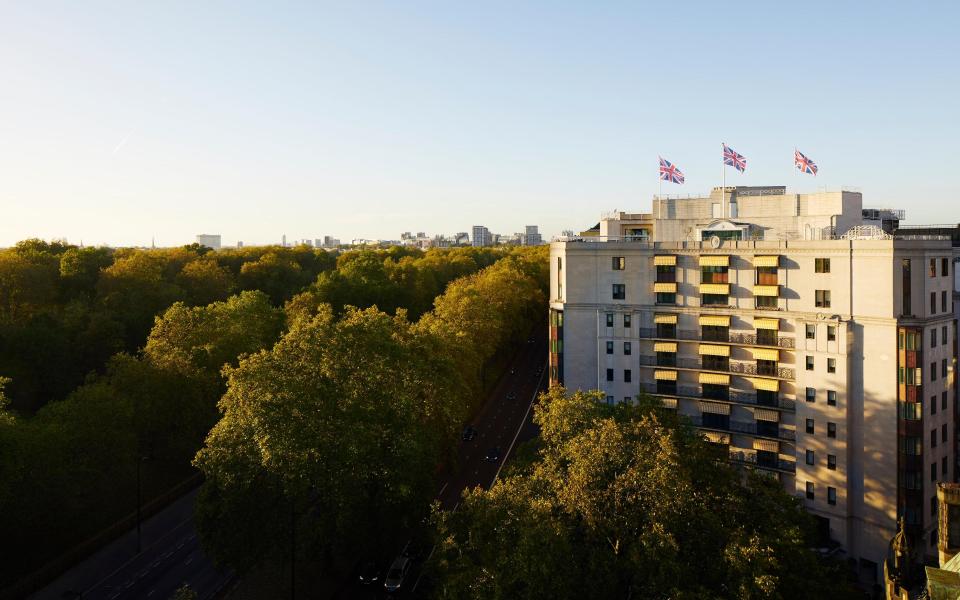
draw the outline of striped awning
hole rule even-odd
[[[729,255],[700,255],[699,264],[701,267],[706,266],[729,266]]]
[[[779,442],[771,440],[757,439],[753,439],[753,449],[758,450],[779,453]]]
[[[767,297],[779,297],[779,285],[754,285],[753,290],[754,296]]]
[[[678,400],[675,398],[662,398],[661,400],[664,408],[673,409],[677,409]]]
[[[656,342],[654,345],[654,351],[658,352],[677,353],[677,343],[673,342]]]
[[[779,391],[779,381],[774,379],[754,378],[752,377],[747,379],[755,386],[753,387],[757,390],[775,392]]]
[[[779,318],[754,318],[753,324],[756,329],[769,330],[779,330]]]
[[[726,404],[700,401],[699,405],[701,412],[704,413],[726,415],[730,415],[730,405]]]
[[[677,289],[677,284],[674,282],[655,282],[654,285],[654,293],[676,293]]]
[[[724,385],[729,386],[730,380],[730,375],[713,373],[704,373],[700,372],[698,376],[699,383],[703,384],[720,385]]]
[[[719,432],[707,431],[702,433],[707,441],[712,443],[730,445],[730,434]]]
[[[704,326],[709,326],[730,327],[730,315],[699,315],[699,325]]]
[[[754,418],[757,420],[772,422],[779,422],[780,418],[779,411],[768,409],[757,407],[759,408],[753,408]]]
[[[753,267],[779,267],[779,256],[777,255],[771,256],[755,256],[753,260]]]
[[[755,360],[780,361],[779,350],[775,349],[751,348],[750,350]]]
[[[729,295],[729,284],[725,283],[701,283],[699,289],[700,293],[704,294]]]
[[[730,353],[730,347],[728,346],[704,344],[700,344],[698,348],[698,354],[703,355],[729,357]]]
[[[655,380],[671,381],[677,381],[677,371],[667,370],[655,370],[654,375]]]
[[[677,257],[674,255],[654,255],[654,266],[675,266]]]
[[[654,319],[654,324],[676,324],[678,319],[677,314],[655,314]]]

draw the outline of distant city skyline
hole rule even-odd
[[[953,175],[960,127],[954,104],[960,90],[960,41],[953,32],[960,6],[943,2],[912,6],[813,2],[797,7],[767,3],[650,5],[616,2],[602,6],[556,3],[453,5],[438,4],[229,6],[176,2],[152,5],[6,3],[0,10],[0,70],[5,76],[0,108],[0,247],[30,237],[122,245],[189,244],[198,231],[221,231],[225,245],[274,243],[284,231],[292,240],[333,234],[341,239],[394,237],[398,231],[456,232],[483,222],[491,231],[514,232],[515,223],[539,223],[544,238],[594,225],[600,210],[648,211],[657,188],[658,156],[669,160],[685,175],[685,185],[663,183],[663,193],[702,195],[721,182],[721,142],[748,158],[746,173],[727,172],[727,185],[784,185],[799,193],[851,185],[863,190],[865,206],[906,206],[908,224],[958,220],[941,207],[956,204],[960,185]],[[795,147],[819,165],[816,178],[793,169]]]

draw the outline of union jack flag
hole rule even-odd
[[[735,151],[731,148],[723,144],[723,162],[725,165],[732,166],[740,172],[744,172],[746,167],[746,158]]]
[[[818,170],[817,166],[813,161],[797,150],[795,150],[795,165],[797,169],[804,173],[816,175]]]
[[[684,175],[676,166],[659,156],[659,161],[660,165],[659,170],[661,180],[668,181],[673,183],[682,184],[684,183]]]

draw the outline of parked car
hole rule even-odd
[[[484,458],[485,461],[494,462],[499,461],[501,456],[501,450],[499,446],[497,447],[489,448]]]
[[[403,584],[405,578],[409,572],[412,563],[411,558],[401,555],[394,560],[386,575],[384,582],[384,587],[387,592],[396,592],[400,590]]]
[[[370,585],[379,581],[382,574],[380,566],[376,561],[366,561],[363,565],[360,571],[359,578],[359,582],[364,585]]]
[[[462,435],[462,441],[472,441],[476,437],[477,433],[476,429],[472,426],[469,425],[464,428]]]

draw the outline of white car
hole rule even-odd
[[[391,565],[386,575],[384,582],[384,587],[387,592],[395,592],[399,591],[411,567],[411,559],[405,556],[400,556],[395,559]]]

